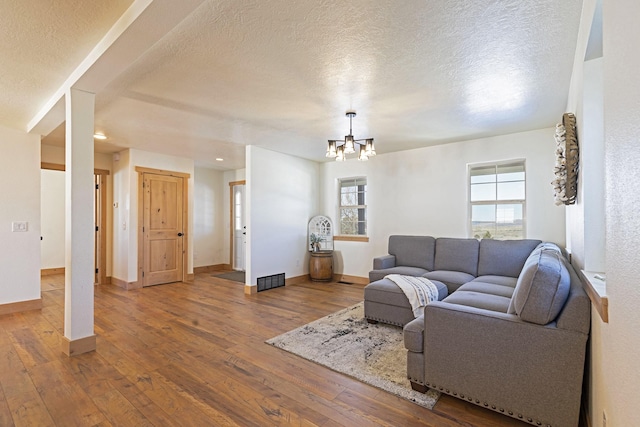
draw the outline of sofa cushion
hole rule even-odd
[[[470,291],[499,296],[510,298],[512,297],[514,291],[514,287],[484,282],[476,281],[475,280],[461,286],[456,292],[465,291]]]
[[[551,242],[542,242],[534,249],[539,251],[544,250],[552,250],[562,254],[562,250],[555,244]]]
[[[473,282],[477,282],[475,281],[486,283],[491,283],[500,285],[505,286],[509,286],[515,288],[517,282],[517,278],[513,277],[500,276],[490,275],[482,275],[484,276],[479,276],[474,279],[473,278]]]
[[[447,285],[450,293],[454,291],[458,288],[463,284],[468,282],[474,279],[474,276],[467,273],[456,271],[437,270],[435,271],[428,272],[422,275],[432,281],[434,280],[442,282]]]
[[[523,320],[538,324],[545,325],[554,320],[562,309],[568,296],[570,287],[570,275],[563,262],[561,253],[554,249],[542,248],[535,250],[527,260],[518,280],[508,312],[517,314]]]
[[[373,268],[374,270],[378,270],[395,267],[396,263],[395,264],[396,259],[394,255],[384,255],[386,256],[381,256],[373,258]]]
[[[500,240],[484,239],[480,241],[479,248],[478,267],[477,276],[488,275],[506,276],[517,278],[519,275],[530,253],[542,242],[539,240],[526,239],[522,240]]]
[[[424,338],[423,334],[424,332],[424,315],[423,315],[416,318],[412,321],[406,324],[403,329],[404,344],[406,349],[413,352],[423,352],[423,348]]]
[[[409,301],[402,290],[391,280],[382,278],[382,279],[368,284],[364,289],[364,300],[369,301],[383,303],[389,305],[405,307],[410,307]],[[448,295],[448,291],[446,285],[438,281],[433,280],[432,282],[438,289],[438,300],[442,300]]]
[[[443,300],[443,302],[460,305],[468,306],[498,312],[506,313],[510,302],[510,298],[502,296],[483,293],[479,292],[458,290]]]
[[[478,265],[479,243],[477,239],[445,238],[439,238],[436,241],[435,252],[434,268],[429,270],[443,270],[464,272],[477,277]]]
[[[396,257],[396,266],[403,266],[423,268],[429,270],[434,270],[435,237],[427,236],[415,236],[393,235],[389,237],[388,252]]]
[[[385,269],[377,270],[371,270],[369,273],[369,281],[374,282],[383,279],[386,275],[393,274],[399,274],[403,275],[419,277],[424,275],[428,270],[421,268],[415,267],[399,266]]]
[[[542,251],[549,251],[557,253],[559,256],[563,256],[563,252],[556,244],[549,242],[542,242],[535,248],[527,259],[526,263],[533,259],[537,259]]]

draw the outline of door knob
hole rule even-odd
[[[179,232],[177,235],[180,237],[184,236],[183,235],[183,233]]]

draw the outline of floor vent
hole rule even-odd
[[[352,285],[354,284],[353,282],[341,281],[343,280],[336,282],[340,284]]]
[[[282,273],[273,275],[261,277],[257,279],[257,291],[259,292],[279,287],[285,286],[285,273]]]

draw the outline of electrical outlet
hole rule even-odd
[[[296,267],[299,267],[300,265],[300,261],[298,258],[296,261]]]
[[[12,223],[12,232],[27,232],[28,230],[28,222],[26,221],[15,221],[13,222]]]
[[[602,417],[603,421],[602,422],[602,427],[607,427],[607,418],[606,413],[603,409]]]

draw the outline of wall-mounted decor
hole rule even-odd
[[[333,227],[330,218],[321,215],[313,217],[309,222],[308,227],[308,250],[312,252],[327,251],[333,251]]]
[[[313,217],[309,222],[308,227],[308,237],[309,249],[311,252],[309,262],[309,276],[312,281],[319,281],[328,282],[333,279],[333,227],[330,218],[321,215]]]
[[[554,172],[556,177],[551,183],[554,188],[556,205],[570,205],[576,203],[579,160],[579,150],[576,129],[576,117],[571,113],[565,113],[562,119],[562,123],[557,124],[555,133],[556,149],[556,162]]]

